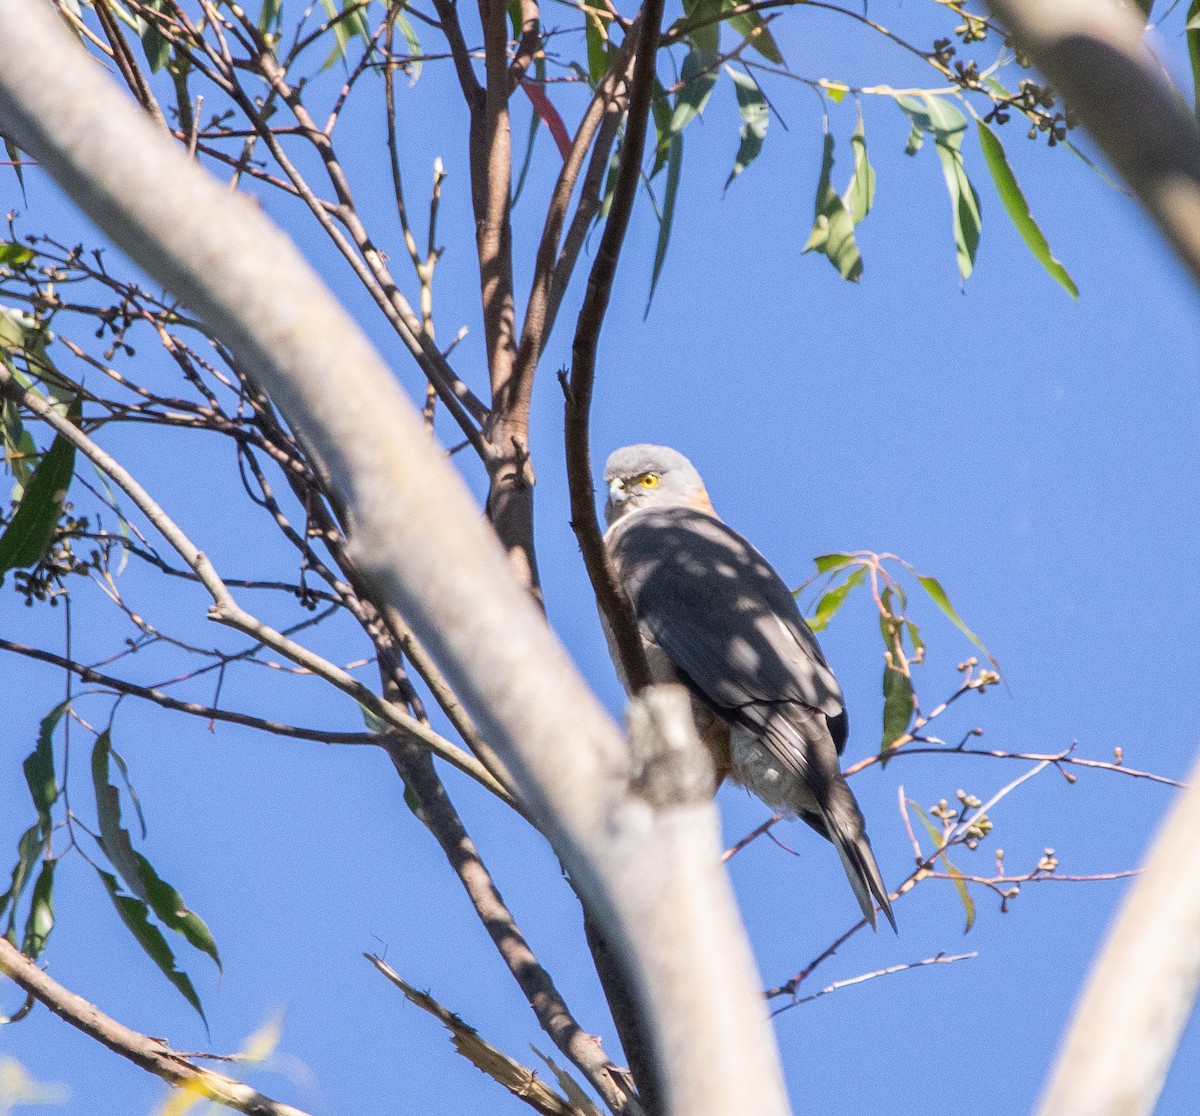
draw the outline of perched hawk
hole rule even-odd
[[[786,585],[758,551],[717,517],[697,469],[677,451],[656,445],[633,445],[613,452],[606,465],[606,549],[635,611],[654,681],[681,683],[690,691],[697,729],[716,762],[718,783],[728,776],[752,791],[776,812],[804,820],[835,845],[864,916],[876,927],[876,903],[895,929],[889,898],[870,846],[861,811],[840,770],[839,757],[847,741],[848,723],[842,691]]]

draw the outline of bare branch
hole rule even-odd
[[[127,1027],[102,1012],[93,1004],[59,984],[6,940],[0,936],[0,971],[61,1018],[116,1053],[174,1086],[252,1116],[307,1116],[302,1110],[276,1101],[233,1079],[194,1064],[183,1055],[171,1049],[163,1040],[146,1036]]]
[[[406,982],[379,956],[364,954],[380,973],[400,989],[408,1000],[440,1021],[452,1034],[455,1048],[476,1067],[502,1085],[518,1098],[545,1116],[586,1116],[541,1081],[535,1072],[517,1062],[480,1037],[475,1029],[463,1021],[457,1013],[451,1012],[426,992],[420,992]]]
[[[164,708],[186,713],[212,721],[220,721],[242,725],[277,735],[334,745],[382,745],[382,734],[366,732],[351,733],[304,728],[234,711],[210,707],[176,698],[158,689],[143,686],[102,673],[90,667],[53,653],[0,638],[0,649],[68,670],[87,683],[104,687],[116,693],[148,700]]]
[[[647,124],[654,87],[656,60],[664,0],[646,0],[641,16],[620,167],[609,214],[592,267],[572,346],[572,366],[569,380],[563,380],[566,393],[565,421],[566,455],[572,523],[601,612],[613,634],[628,682],[634,693],[650,684],[651,679],[633,611],[608,562],[596,517],[590,448],[590,408],[594,385],[598,344],[620,253],[640,179]]]

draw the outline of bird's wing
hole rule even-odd
[[[737,533],[713,517],[687,507],[648,508],[625,516],[608,533],[607,542],[614,564],[646,634],[663,649],[678,671],[711,705],[731,713],[761,703],[797,702],[824,713],[844,742],[844,699],[840,688],[785,584],[758,551]]]

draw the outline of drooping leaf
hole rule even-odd
[[[851,137],[851,143],[854,153],[854,173],[843,196],[843,203],[849,211],[856,227],[867,216],[873,205],[876,183],[875,172],[869,161],[866,144],[863,119],[860,111],[855,130]]]
[[[940,857],[950,877],[965,911],[965,920],[964,933],[969,933],[974,924],[976,914],[975,905],[962,872],[951,862],[944,852]]]
[[[396,8],[393,17],[393,22],[399,27],[408,47],[412,60],[409,64],[409,88],[414,87],[420,77],[423,68],[421,43],[412,23],[404,13],[403,8]]]
[[[938,580],[934,577],[920,574],[913,570],[915,576],[926,592],[953,623],[985,656],[994,666],[998,667],[998,663],[980,639],[963,621],[950,601],[946,592]]]
[[[731,29],[749,43],[757,52],[774,64],[780,66],[786,65],[785,60],[764,19],[758,11],[750,11],[729,17],[728,22]],[[723,6],[725,10],[740,6],[739,0],[725,0]]]
[[[1026,199],[1009,163],[1001,141],[992,129],[978,116],[976,122],[984,158],[1006,212],[1033,256],[1058,283],[1074,298],[1078,298],[1078,288],[1062,264],[1052,255],[1047,240],[1031,214]]]
[[[553,137],[564,162],[568,159],[572,145],[571,138],[559,113],[547,96],[543,87],[531,81],[521,80],[521,87],[528,97],[536,114],[546,125]]]
[[[726,0],[683,0],[684,19],[679,24],[699,24],[687,33],[687,40],[694,49],[713,55],[719,53],[720,29],[720,13],[726,5]]]
[[[845,580],[825,592],[819,600],[814,613],[809,622],[811,629],[816,632],[823,631],[837,612],[841,608],[850,592],[864,581],[867,571],[866,567],[860,566],[851,572]]]
[[[685,58],[681,70],[681,86],[677,94],[670,127],[672,133],[679,133],[704,110],[718,78],[718,57],[715,51],[693,48]]]
[[[12,267],[19,267],[34,258],[34,251],[18,242],[0,242],[0,265]]]
[[[676,131],[672,137],[668,159],[665,191],[653,266],[652,277],[645,313],[648,316],[669,244],[676,200],[681,173],[683,153],[683,135]]]
[[[109,756],[111,748],[110,732],[106,729],[97,738],[93,748],[91,762],[101,842],[105,855],[117,871],[128,890],[140,900],[148,901],[147,888],[140,872],[139,860],[128,833],[121,824],[121,810],[119,792],[109,781]]]
[[[925,132],[933,137],[951,203],[958,269],[964,280],[971,276],[981,228],[981,214],[978,196],[966,173],[961,148],[967,125],[965,116],[946,98],[923,93],[919,98],[896,94],[895,101],[913,122],[914,132],[910,136],[906,153],[913,154],[921,144],[914,144],[914,135]]]
[[[883,712],[883,727],[880,754],[887,755],[896,741],[906,734],[914,710],[913,701],[913,690],[911,680],[907,674],[889,665],[885,665],[883,680],[884,707]]]
[[[585,18],[588,73],[593,87],[601,81],[609,66],[609,43],[608,24],[612,17],[607,11],[584,4],[582,8]]]
[[[152,19],[143,19],[139,17],[139,27],[142,46],[152,73],[156,73],[164,67],[170,59],[171,47],[169,42],[160,31],[157,22]],[[145,7],[156,12],[161,11],[163,0],[146,0]]]
[[[372,37],[364,12],[370,0],[344,0],[340,12],[336,0],[322,0],[322,4],[328,14],[335,38],[335,44],[321,67],[322,72],[340,59],[345,59],[348,45],[356,35],[369,47],[372,41]]]
[[[819,574],[826,573],[846,565],[854,561],[854,555],[842,553],[830,553],[815,557],[814,562]]]
[[[22,163],[22,153],[15,143],[5,137],[4,144],[8,159],[17,178],[23,200],[27,202]]]
[[[142,855],[135,852],[139,877],[146,891],[149,905],[157,917],[169,928],[183,936],[191,945],[208,955],[221,971],[222,965],[214,937],[202,918],[188,908],[183,898],[177,890],[159,877],[153,866]]]
[[[75,446],[61,434],[56,436],[50,448],[42,458],[24,489],[20,502],[0,537],[0,584],[8,570],[36,566],[50,548],[74,472]],[[77,420],[79,411],[77,403],[71,408],[73,421]]]
[[[726,191],[736,177],[752,163],[762,150],[769,121],[769,111],[765,96],[753,76],[726,66],[726,70],[734,84],[740,118],[742,122],[740,130],[740,144],[733,167],[725,184]]]
[[[815,202],[814,222],[808,239],[803,249],[804,253],[815,251],[826,256],[844,279],[855,282],[861,278],[863,267],[861,256],[854,237],[854,220],[842,199],[832,187],[831,179],[834,162],[834,136],[827,132],[824,138],[822,162]]]
[[[17,490],[12,497],[18,501],[34,471],[37,452],[33,438],[25,428],[21,418],[20,410],[16,403],[9,400],[0,400],[0,435],[3,439],[5,465],[15,478]],[[4,361],[4,356],[0,352],[0,361]]]
[[[281,14],[282,0],[263,0],[258,23],[259,30],[265,33],[278,32]]]
[[[36,823],[24,832],[18,843],[18,859],[12,870],[9,889],[0,898],[0,918],[11,905],[12,909],[9,921],[10,933],[15,923],[17,906],[31,876],[33,866],[41,855],[43,847],[40,824]]]
[[[921,806],[913,800],[906,799],[907,803],[915,809],[922,823],[931,837],[938,852],[935,857],[941,860],[951,878],[964,909],[966,918],[964,933],[968,933],[974,925],[976,911],[974,902],[963,874],[950,860],[942,847],[945,837],[931,821]]]
[[[52,709],[40,722],[37,742],[34,749],[23,762],[23,769],[32,800],[38,814],[42,840],[47,842],[50,838],[53,826],[50,810],[58,798],[58,786],[55,773],[53,750],[53,736],[59,722],[71,704],[69,698]]]
[[[25,955],[36,960],[43,951],[54,924],[53,899],[53,885],[55,860],[43,860],[41,871],[33,889],[30,912],[25,924],[22,951]]]
[[[1193,79],[1193,90],[1194,97],[1193,112],[1200,121],[1200,0],[1192,0],[1188,10],[1185,27],[1188,50]]]
[[[162,932],[149,920],[147,904],[141,900],[122,893],[117,877],[97,867],[97,871],[120,917],[148,956],[163,974],[177,989],[207,1024],[206,1017],[195,989],[187,973],[177,967],[176,960]]]
[[[673,109],[668,96],[656,78],[651,106],[651,110],[656,132],[656,141],[653,165],[647,179],[652,181],[666,164],[669,157],[672,133],[671,128]]]

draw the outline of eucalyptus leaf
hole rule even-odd
[[[53,750],[53,736],[59,722],[72,704],[69,699],[54,707],[40,722],[37,742],[34,749],[23,762],[23,769],[34,806],[37,811],[43,841],[49,841],[53,826],[50,810],[58,798],[58,786],[55,772]]]
[[[912,154],[921,147],[919,143],[914,144],[914,136],[921,132],[933,137],[951,204],[958,267],[963,280],[967,279],[972,272],[981,230],[981,212],[978,196],[966,173],[961,148],[967,125],[966,117],[945,97],[923,94],[919,98],[897,94],[894,99],[914,124],[905,153]]]
[[[913,698],[913,690],[911,680],[905,672],[896,669],[889,665],[885,665],[883,680],[883,691],[884,699],[882,736],[880,752],[885,756],[891,751],[895,742],[907,732],[914,711]]]
[[[1000,139],[982,119],[976,118],[979,137],[985,161],[1006,212],[1033,256],[1058,283],[1074,298],[1078,299],[1078,288],[1064,267],[1052,254],[1044,234],[1033,218],[1023,192],[1013,172]]]
[[[43,861],[32,895],[30,912],[26,922],[23,939],[22,952],[31,959],[37,959],[43,951],[54,925],[53,898],[53,884],[56,861],[48,859]]]
[[[672,136],[667,163],[667,173],[662,212],[660,218],[650,289],[644,316],[648,316],[669,244],[677,195],[681,174],[683,155],[683,135],[676,131]]]
[[[719,76],[718,57],[715,51],[693,48],[685,58],[681,70],[681,87],[677,93],[670,127],[671,133],[679,133],[700,114],[704,111]]]
[[[0,537],[0,584],[9,570],[34,566],[43,559],[50,548],[74,472],[75,446],[60,434],[54,440],[49,450],[44,454],[25,487],[20,502]],[[77,420],[79,413],[77,404],[72,407],[72,419]]]
[[[205,1014],[195,989],[187,973],[178,968],[174,955],[160,929],[150,921],[148,905],[141,900],[122,893],[119,882],[115,876],[97,867],[96,870],[119,915],[136,940],[156,966],[198,1013],[207,1026]]]
[[[734,84],[740,118],[742,122],[740,130],[740,144],[733,167],[725,183],[725,189],[757,158],[763,146],[769,122],[769,111],[766,99],[756,80],[750,74],[741,72],[727,66],[726,70]]]
[[[843,200],[832,187],[831,179],[834,162],[834,136],[826,132],[824,139],[822,161],[815,203],[814,222],[808,239],[803,249],[804,253],[816,251],[826,256],[844,279],[855,282],[860,280],[863,270],[863,263],[854,236],[854,219]]]

